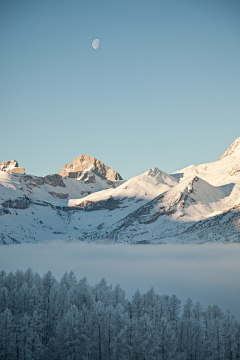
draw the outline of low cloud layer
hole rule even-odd
[[[138,289],[142,292],[147,291],[152,285],[158,294],[175,294],[184,302],[189,296],[194,302],[198,301],[204,306],[218,304],[224,311],[228,309],[240,320],[240,308],[239,304],[240,294],[240,244],[172,245],[124,245],[120,244],[110,245],[80,243],[66,243],[59,241],[49,243],[1,246],[0,257],[0,269],[7,271],[25,270],[30,266],[33,270],[43,274],[50,270],[57,279],[61,278],[65,271],[73,270],[78,278],[86,276],[91,286],[100,281],[102,277],[115,286],[118,282],[129,297]]]

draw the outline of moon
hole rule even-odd
[[[95,39],[94,41],[93,39],[92,46],[94,49],[98,49],[100,41],[99,39]]]

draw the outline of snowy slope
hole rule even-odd
[[[0,239],[2,243],[42,241],[52,239],[94,241],[111,241],[141,243],[183,242],[230,241],[240,242],[240,138],[238,138],[222,156],[215,162],[198,165],[192,165],[170,175],[156,168],[151,169],[145,173],[126,181],[109,181],[98,176],[89,169],[83,171],[79,180],[70,177],[64,178],[57,174],[41,177],[18,174],[11,174],[0,171]]]
[[[92,193],[110,188],[113,188],[124,182],[122,181],[109,181],[101,178],[94,174],[91,174],[83,180],[79,180],[68,178],[63,178],[57,174],[40,177],[27,175],[13,174],[4,172],[0,172],[0,183],[1,189],[0,194],[1,200],[15,199],[19,197],[31,196],[31,200],[48,202],[54,205],[64,206],[68,206],[68,199],[77,197],[81,198]],[[91,181],[88,181],[90,177]]]
[[[37,241],[52,238],[59,238],[58,233],[64,232],[67,233],[68,221],[66,227],[65,215],[68,204],[69,198],[81,198],[89,194],[110,188],[114,188],[125,182],[123,181],[111,181],[103,179],[90,172],[85,172],[84,180],[79,180],[68,178],[63,178],[57,174],[40,177],[28,175],[9,173],[0,171],[0,201],[1,205],[0,210],[0,242],[7,243],[29,241]],[[63,211],[63,216],[59,215]]]
[[[191,165],[172,174],[179,179],[183,179],[192,176],[198,176],[212,185],[216,186],[233,183],[236,184],[240,179],[240,137],[233,142],[233,143],[223,155],[215,162],[198,165]]]
[[[84,198],[79,201],[79,199],[73,199],[69,200],[69,206],[80,206],[85,208],[90,206],[94,206],[94,204],[111,199],[123,199],[129,201],[130,198],[133,201],[128,206],[132,206],[132,203],[137,203],[140,201],[147,201],[151,200],[160,194],[164,192],[170,188],[178,184],[178,181],[173,177],[161,171],[157,168],[154,168],[139,176],[137,176],[127,181],[115,189],[111,189],[103,191],[100,193],[94,193]],[[123,200],[123,205],[125,208],[125,203]]]

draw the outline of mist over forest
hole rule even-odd
[[[59,241],[49,243],[10,245],[1,247],[0,258],[1,268],[7,272],[21,270],[26,271],[29,266],[41,275],[50,270],[59,282],[64,271],[73,271],[78,278],[87,277],[90,284],[95,285],[104,277],[109,284],[115,286],[118,282],[124,289],[129,299],[138,288],[142,292],[147,292],[152,285],[159,294],[177,295],[183,302],[189,297],[195,302],[199,301],[204,307],[216,304],[224,311],[230,310],[240,321],[240,308],[239,304],[240,292],[240,248],[238,244],[214,244],[192,245],[150,245],[98,244],[78,242],[74,243],[67,243]]]
[[[65,273],[59,282],[50,271],[42,276],[28,268],[25,272],[19,270],[8,274],[4,271],[0,271],[0,353],[1,359],[9,360],[16,359],[21,360],[30,359],[43,360],[47,359],[58,360],[72,359],[77,360],[143,359],[156,360],[190,359],[229,360],[238,359],[240,355],[240,324],[229,311],[225,313],[216,305],[203,308],[199,302],[195,303],[189,298],[182,305],[179,298],[175,295],[159,295],[152,288],[143,294],[137,289],[133,295],[131,300],[127,300],[125,292],[118,283],[115,287],[109,285],[104,278],[94,286],[89,285],[86,277],[78,280],[73,272]]]

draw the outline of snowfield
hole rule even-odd
[[[121,180],[111,181],[92,172],[92,168],[86,169],[79,179],[61,176],[57,174],[40,177],[23,174],[0,172],[0,244],[17,244],[27,242],[37,243],[41,241],[58,239],[66,241],[92,241],[109,239],[113,242],[128,243],[173,243],[240,242],[240,138],[237,138],[227,151],[216,162],[190,166],[171,174],[167,174],[156,167],[127,181]]]

